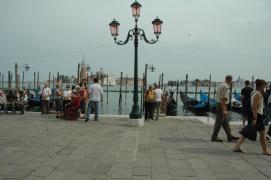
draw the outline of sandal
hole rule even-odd
[[[239,148],[234,148],[233,151],[234,152],[244,153],[244,151],[243,151]]]
[[[262,154],[267,156],[271,156],[271,153],[262,153]]]

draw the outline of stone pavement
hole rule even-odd
[[[264,180],[271,179],[271,157],[262,156],[259,142],[247,142],[244,149],[247,153],[241,154],[232,152],[233,143],[210,143],[210,134],[212,130],[212,125],[206,125],[200,122],[182,118],[162,118],[157,122],[147,122],[144,127],[127,127],[127,118],[121,117],[104,117],[98,122],[91,121],[87,123],[80,121],[73,122],[55,119],[53,115],[45,116],[27,113],[26,115],[0,115],[0,179],[13,179],[36,180],[46,179],[51,180],[162,180],[211,180],[215,179],[232,180],[239,179]],[[236,135],[239,128],[236,125],[233,130]],[[225,139],[225,134],[221,131],[220,136]]]

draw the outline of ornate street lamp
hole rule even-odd
[[[130,114],[130,119],[141,119],[142,117],[142,111],[141,113],[139,107],[138,103],[139,99],[138,94],[138,44],[139,38],[144,40],[145,42],[149,44],[153,44],[157,42],[161,33],[161,26],[163,22],[157,17],[152,23],[153,24],[154,34],[156,35],[156,39],[154,39],[148,40],[143,29],[139,28],[137,23],[140,16],[140,11],[141,5],[139,2],[135,1],[131,6],[132,10],[132,14],[135,19],[135,27],[132,29],[128,31],[127,37],[125,41],[117,41],[117,37],[119,33],[119,29],[120,23],[114,19],[109,25],[110,26],[111,34],[116,44],[120,45],[124,45],[128,43],[129,40],[134,40],[134,83],[133,104],[132,111]]]

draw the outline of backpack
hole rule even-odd
[[[155,101],[155,92],[153,91],[149,91],[147,95],[147,100],[150,101]]]

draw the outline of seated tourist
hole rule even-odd
[[[25,110],[25,107],[27,103],[28,99],[28,98],[24,91],[22,90],[20,90],[17,95],[18,99],[17,97],[16,105],[19,109],[21,112],[21,114],[24,114]]]
[[[3,109],[3,112],[6,112],[6,95],[2,92],[4,91],[0,90],[0,111],[1,113]]]
[[[65,110],[64,113],[63,118],[67,120],[77,120],[79,118],[80,114],[79,109],[80,111],[80,97],[78,92],[78,88],[75,88],[75,90],[73,90],[71,98],[71,102],[69,103],[65,106]]]
[[[7,93],[6,96],[7,103],[6,104],[7,109],[10,107],[12,108],[12,113],[16,114],[14,113],[16,113],[15,109],[15,105],[17,98],[17,97],[14,90],[11,88],[10,88]],[[9,111],[5,111],[7,112]]]

